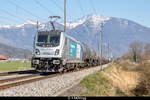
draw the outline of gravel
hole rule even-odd
[[[31,83],[15,87],[10,88],[2,91],[0,91],[0,96],[57,96],[58,94],[59,93],[69,87],[83,79],[84,77],[97,71],[101,68],[99,67],[92,67],[94,68],[87,69],[80,71],[66,74],[57,76],[52,78],[47,79],[38,81]],[[104,65],[104,67],[106,66],[108,65]]]

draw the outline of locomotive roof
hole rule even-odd
[[[38,30],[38,32],[54,32],[52,31],[60,32],[64,32],[61,30]]]

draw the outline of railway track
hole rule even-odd
[[[5,72],[0,73],[0,76],[9,76],[18,74],[31,73],[36,73],[36,71],[34,70],[23,70],[21,71],[17,71]]]
[[[56,77],[56,76],[70,73],[79,71],[91,68],[93,67],[84,67],[86,68],[82,68],[79,70],[71,70],[67,72],[61,73],[49,73],[44,75],[38,74],[40,73],[36,74],[33,74],[25,76],[16,77],[5,79],[0,80],[0,91],[6,89],[17,86],[30,83],[42,80],[49,78]],[[22,74],[26,72],[24,71],[19,72],[21,71],[17,72],[10,73],[6,74],[8,73],[1,74],[1,76],[5,76],[17,74],[22,73]]]
[[[17,86],[30,83],[41,80],[54,77],[58,75],[58,72],[57,74],[53,74],[44,76],[40,75],[31,75],[24,77],[26,76],[22,76],[26,79],[21,80],[23,79],[21,79],[22,77],[20,77],[8,79],[4,80],[6,79],[3,80],[0,80],[1,81],[4,83],[0,84],[0,90],[2,90]],[[11,82],[14,81],[16,82]],[[6,83],[9,82],[11,83]],[[7,84],[4,84],[5,83]]]
[[[0,84],[8,82],[13,81],[24,79],[31,78],[38,76],[39,75],[32,74],[34,75],[28,75],[24,76],[16,77],[5,79],[0,80]]]

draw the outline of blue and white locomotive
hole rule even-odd
[[[34,43],[34,47],[32,59],[32,67],[39,71],[46,72],[60,72],[64,70],[72,69],[78,66],[84,66],[83,55],[83,45],[78,41],[72,37],[69,36],[62,31],[53,29],[48,31],[47,30],[43,31],[37,31],[37,33],[35,37]]]

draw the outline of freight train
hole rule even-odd
[[[56,30],[54,27],[52,30],[38,30],[34,40],[33,53],[31,64],[33,68],[34,68],[38,71],[45,72],[60,72],[69,70],[74,69],[78,69],[82,67],[86,67],[95,66],[99,65],[100,62],[98,58],[99,58],[96,52],[93,52],[93,50],[89,49],[89,47],[72,37],[68,35],[64,32],[60,30]]]

